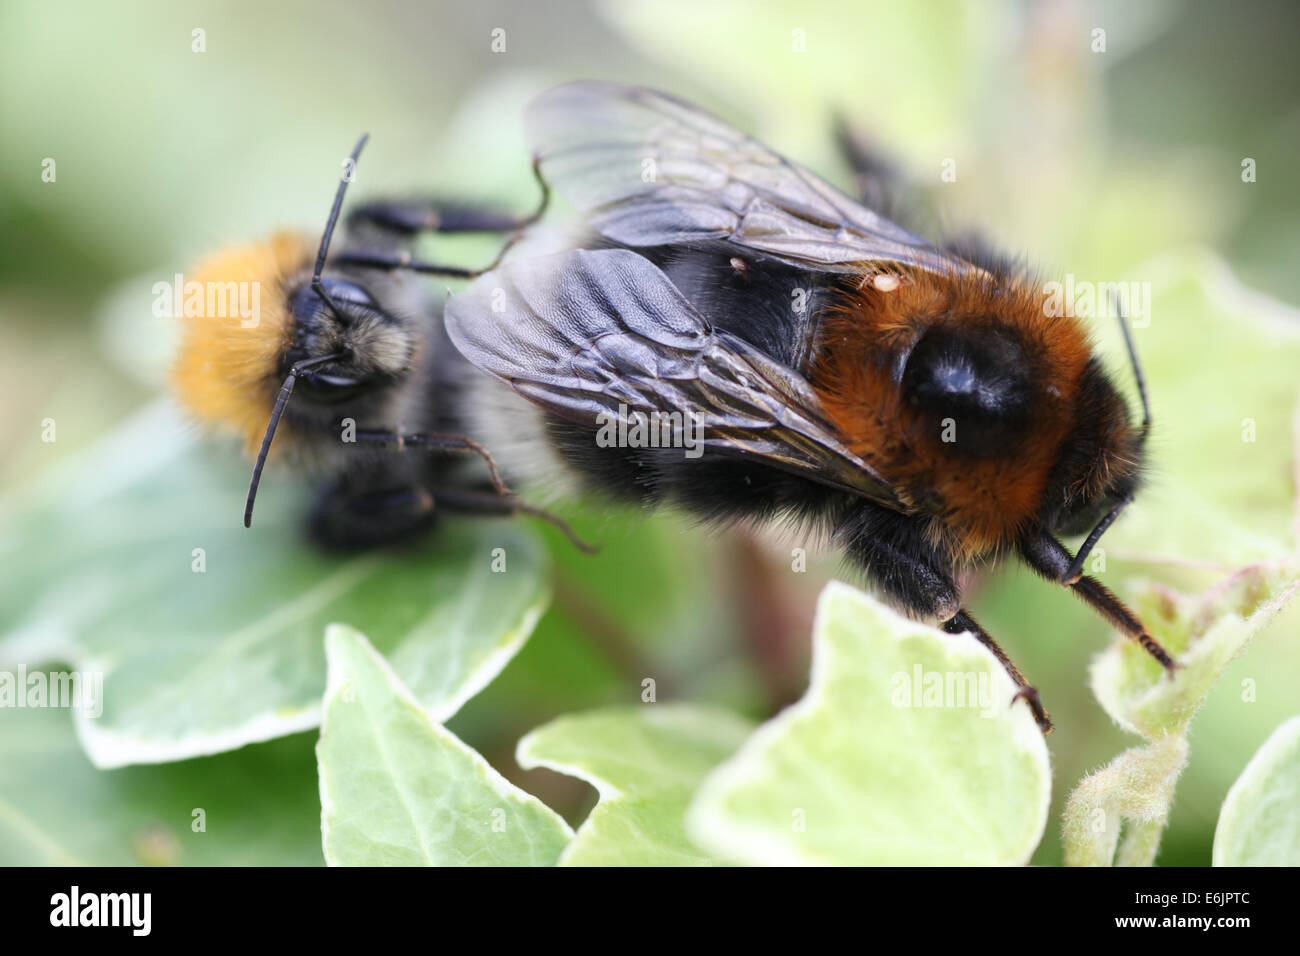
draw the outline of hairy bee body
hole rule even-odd
[[[894,606],[954,633],[971,632],[1006,666],[1045,731],[1051,726],[1036,693],[989,635],[962,608],[959,577],[966,568],[1013,552],[1048,580],[1069,588],[1171,669],[1174,663],[1118,598],[1080,571],[1087,552],[1137,492],[1149,415],[1141,381],[1144,421],[1135,424],[1076,318],[1052,313],[1032,276],[978,246],[931,244],[710,115],[657,90],[577,82],[543,93],[525,114],[544,203],[527,219],[443,204],[376,202],[352,214],[340,248],[328,254],[347,180],[341,184],[314,265],[305,242],[285,238],[217,260],[214,275],[268,282],[274,303],[265,328],[251,333],[219,321],[192,327],[178,365],[178,392],[200,416],[234,426],[258,452],[245,521],[276,429],[327,478],[312,522],[318,538],[333,545],[378,545],[424,531],[442,510],[548,516],[509,497],[496,472],[557,491],[578,487],[642,506],[674,505],[708,522],[793,520],[827,534]],[[415,260],[409,243],[423,231],[497,231],[530,238],[484,270],[470,270]],[[578,209],[576,228],[548,235],[537,225],[553,186]],[[442,308],[402,278],[412,273],[473,280]],[[450,461],[447,452],[472,452],[485,460],[496,497],[483,478]],[[889,192],[867,163],[860,185],[872,197]],[[1092,532],[1073,556],[1054,535]]]
[[[487,384],[471,385],[465,416],[517,474],[563,473],[589,490],[652,507],[667,503],[714,522],[793,519],[827,531],[887,600],[913,615],[978,635],[1024,686],[1022,675],[961,607],[959,573],[981,562],[1017,552],[1037,573],[1072,589],[1167,665],[1173,661],[1106,588],[1079,573],[1082,558],[1137,491],[1148,422],[1134,423],[1077,318],[1051,312],[1034,277],[976,246],[930,244],[706,113],[655,90],[578,82],[541,95],[525,117],[541,175],[577,206],[585,232],[559,252],[509,259],[451,299],[446,315],[452,340],[474,365],[537,406],[533,414],[500,413],[501,399]],[[609,419],[640,424],[665,414],[683,439],[688,420],[700,427],[702,455],[683,455],[679,444],[600,440]],[[1071,555],[1053,536],[1094,530],[1078,555]],[[1051,726],[1034,698],[1039,724]],[[887,191],[872,179],[869,194]]]

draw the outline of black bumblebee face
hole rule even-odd
[[[1016,445],[1030,423],[1034,392],[1028,358],[1021,342],[1014,336],[1000,329],[944,323],[930,327],[913,346],[904,366],[901,385],[903,401],[920,415],[928,432],[937,435],[958,454],[984,458],[1002,454]]]
[[[391,383],[409,369],[414,347],[411,335],[401,321],[382,309],[366,289],[345,279],[326,278],[320,282],[328,302],[308,283],[291,294],[290,303],[295,332],[293,343],[281,359],[280,374],[287,376],[293,367],[336,354],[339,358],[300,370],[296,393],[309,402],[325,405],[339,404]]]
[[[1088,533],[1111,511],[1123,500],[1137,490],[1137,479],[1132,476],[1126,476],[1125,480],[1095,495],[1081,495],[1073,498],[1057,511],[1048,530],[1063,537],[1072,537]]]
[[[1127,406],[1094,358],[1086,368],[1080,384],[1072,430],[1065,440],[1046,487],[1040,521],[1049,531],[1066,537],[1088,532],[1117,505],[1134,494],[1140,485],[1144,453],[1144,430],[1132,427]]]

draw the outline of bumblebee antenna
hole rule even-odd
[[[309,368],[345,357],[342,352],[295,363],[291,368],[281,388],[259,450],[249,488],[244,513],[244,527],[250,528],[255,500],[265,462],[279,422],[299,375]],[[363,133],[352,150],[347,167],[340,181],[321,240],[314,266],[311,287],[313,291],[337,317],[341,318],[339,310],[326,291],[321,280],[322,273],[347,189],[361,152],[368,140],[368,133]]]
[[[1138,390],[1143,410],[1143,417],[1141,437],[1145,438],[1151,424],[1152,418],[1144,376],[1122,304],[1118,302],[1112,289],[1110,295],[1115,306],[1126,347]]]
[[[311,286],[314,293],[338,316],[339,311],[326,292],[321,281],[321,276],[335,228],[338,220],[345,195],[360,154],[368,140],[368,133],[363,133],[351,153],[347,168],[341,178],[322,237],[315,263]]]
[[[281,388],[259,450],[247,495],[244,516],[244,527],[250,528],[255,500],[265,462],[282,414],[300,374],[311,367],[343,358],[342,352],[299,362],[292,367]]]
[[[1139,441],[1144,442],[1149,430],[1152,419],[1144,377],[1125,314],[1112,289],[1110,299],[1116,310],[1142,405],[1143,417]],[[1068,580],[1076,580],[1081,577],[1083,565],[1099,539],[1133,500],[1133,495],[1129,494],[1116,503],[1113,509],[1103,516],[1084,541],[1071,563],[1066,575]]]

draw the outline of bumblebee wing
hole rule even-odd
[[[933,246],[861,205],[823,180],[713,116],[667,94],[646,88],[578,81],[542,93],[529,107],[524,121],[544,178],[585,213],[588,223],[601,234],[627,246],[646,247],[697,239],[722,238],[798,265],[848,272],[868,262],[896,263],[937,272],[970,271],[970,263]]]
[[[469,361],[549,411],[596,430],[602,422],[630,418],[631,413],[679,414],[674,432],[689,427],[707,452],[753,458],[902,510],[901,502],[880,474],[846,448],[823,418],[815,392],[801,376],[733,336],[715,332],[658,268],[631,250],[576,250],[555,255],[517,260],[486,274],[448,302],[445,314],[450,338]]]

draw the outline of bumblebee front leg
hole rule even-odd
[[[355,208],[348,217],[349,228],[368,226],[401,236],[410,237],[425,232],[452,233],[502,233],[515,231],[527,225],[532,219],[492,209],[434,199],[403,199],[399,200],[375,200]]]
[[[1136,642],[1171,674],[1178,666],[1167,652],[1128,608],[1111,592],[1095,579],[1080,575],[1075,569],[1076,561],[1062,544],[1044,531],[1040,530],[1026,538],[1019,548],[1022,557],[1031,568],[1049,580],[1070,588],[1085,602],[1105,617],[1114,626]]]
[[[952,559],[934,546],[917,520],[864,501],[856,504],[840,523],[835,532],[836,539],[891,602],[919,618],[936,621],[949,634],[970,633],[994,654],[1017,687],[1015,699],[1025,698],[1043,734],[1050,732],[1053,726],[1037,692],[993,638],[961,607]]]
[[[542,193],[537,208],[530,214],[519,216],[467,204],[438,200],[377,200],[360,207],[349,216],[350,232],[362,223],[388,236],[408,241],[422,233],[510,233],[492,261],[480,269],[470,269],[419,260],[403,249],[392,251],[364,247],[345,251],[334,257],[335,264],[386,271],[409,271],[448,278],[467,279],[475,278],[497,267],[509,249],[522,238],[523,230],[539,220],[549,206],[550,190],[541,174],[539,164],[535,159],[532,171]]]
[[[382,199],[370,201],[355,208],[348,216],[349,227],[365,224],[393,233],[409,237],[425,232],[452,233],[503,233],[521,230],[539,220],[549,205],[550,190],[541,175],[539,163],[534,162],[532,171],[542,193],[537,207],[532,213],[522,216],[466,203],[432,198],[408,199]]]

